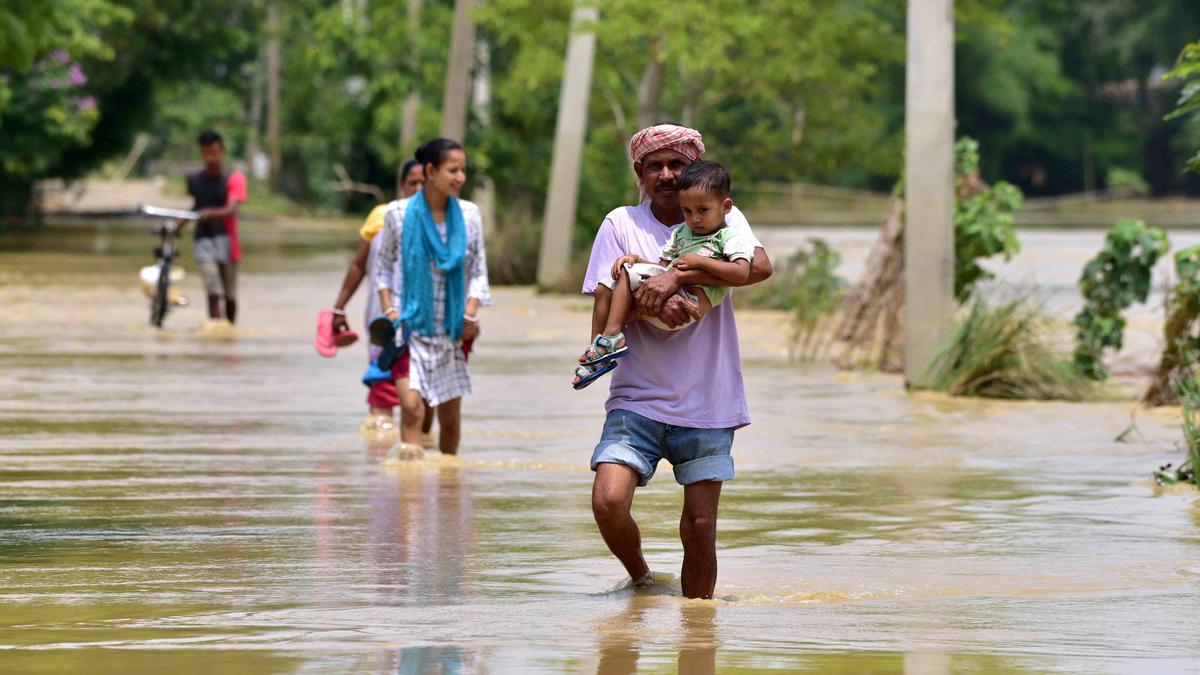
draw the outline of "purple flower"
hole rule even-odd
[[[71,84],[77,87],[85,85],[88,81],[87,77],[78,63],[72,63],[68,73],[68,79]]]
[[[95,109],[97,104],[96,99],[90,95],[86,97],[80,97],[72,98],[71,102],[79,111],[87,111]]]
[[[65,65],[70,61],[70,55],[64,50],[60,49],[56,49],[51,52],[50,57],[51,59]]]

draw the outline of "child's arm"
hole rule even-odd
[[[750,260],[742,258],[731,261],[722,261],[692,253],[684,256],[675,263],[675,269],[682,271],[697,271],[707,273],[721,281],[723,285],[739,286],[747,283],[750,277],[751,267]]]
[[[621,256],[614,262],[610,271],[611,278],[615,280],[620,278],[620,273],[623,265],[628,264],[648,263],[648,261],[639,257],[639,256],[630,254]]]

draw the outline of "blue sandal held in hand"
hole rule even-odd
[[[617,367],[618,364],[614,359],[606,362],[586,365],[581,365],[577,367],[575,373],[577,380],[572,383],[574,389],[579,390],[588,386],[593,382]]]

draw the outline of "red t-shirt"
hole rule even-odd
[[[236,202],[240,204],[247,201],[247,180],[242,172],[235,170],[228,175],[227,184],[227,203]],[[235,213],[225,218],[224,224],[231,243],[231,262],[239,262],[242,258],[242,252],[237,230],[237,214]]]

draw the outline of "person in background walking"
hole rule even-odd
[[[187,188],[194,201],[192,209],[200,214],[195,224],[194,254],[204,282],[210,320],[226,319],[233,324],[237,315],[237,274],[242,255],[238,234],[238,205],[247,201],[247,181],[241,171],[226,172],[224,166],[224,146],[222,137],[214,131],[204,131],[197,140],[204,168],[187,176]]]

